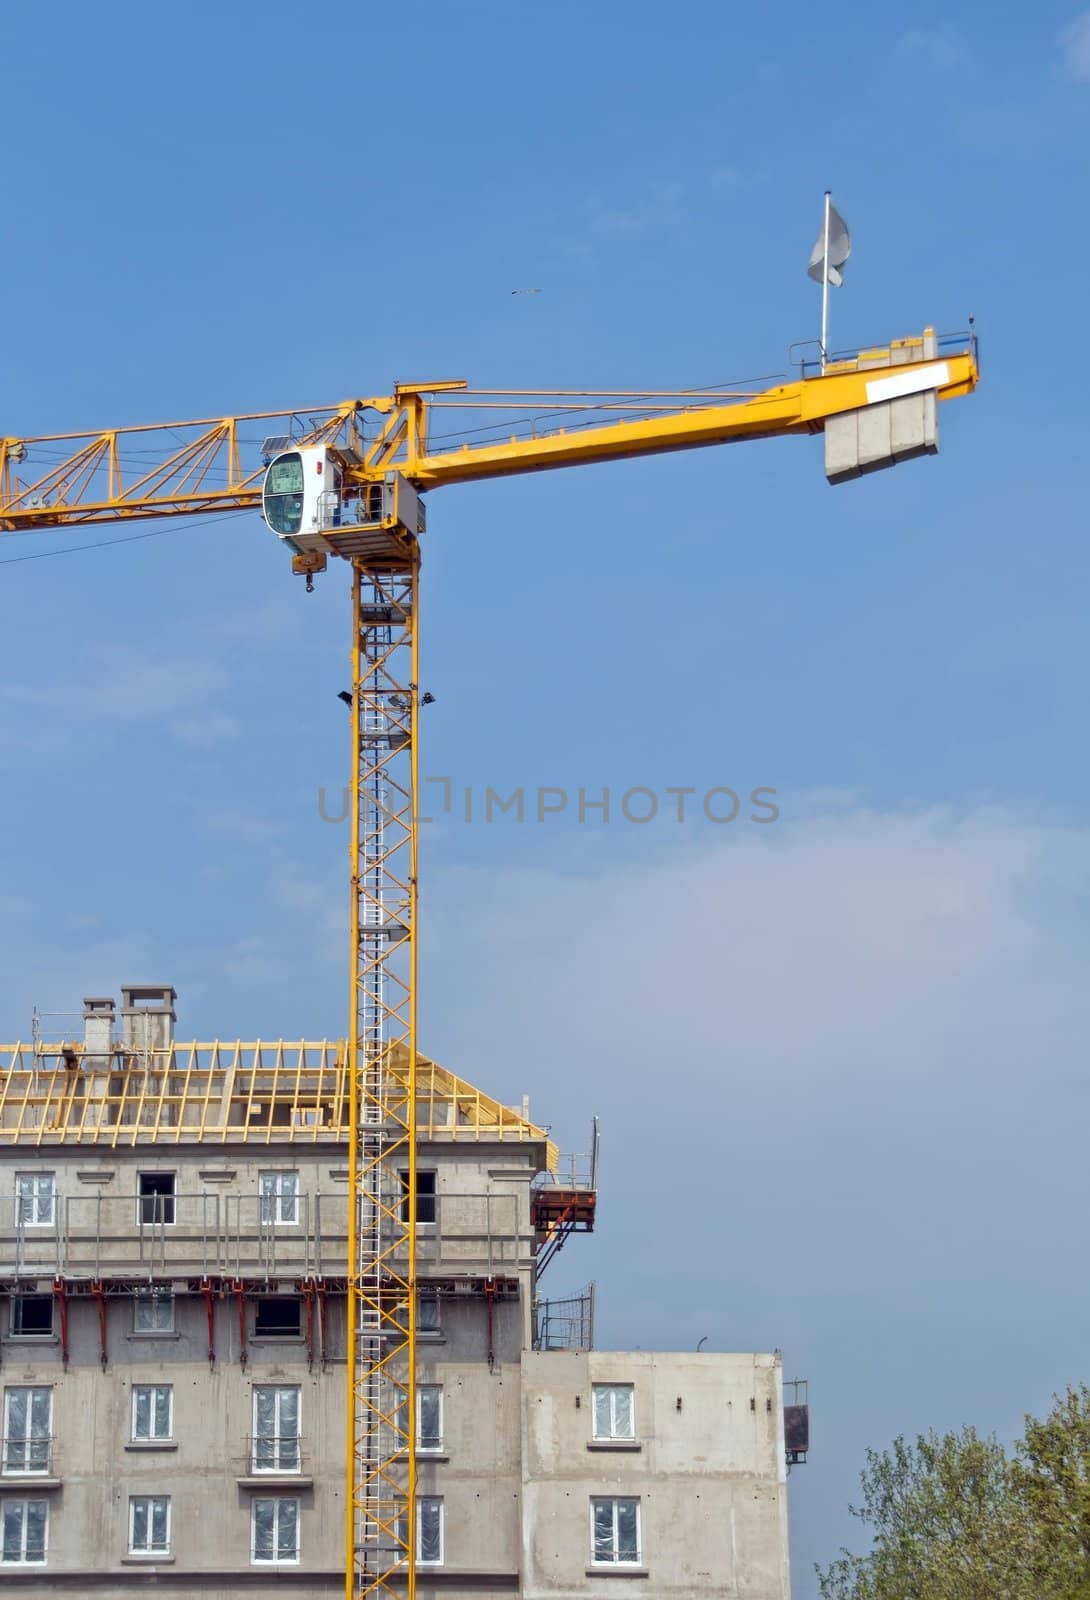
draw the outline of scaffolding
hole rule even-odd
[[[587,1152],[559,1157],[541,1173],[535,1183],[532,1200],[532,1214],[538,1240],[537,1271],[538,1278],[574,1232],[592,1232],[596,1221],[600,1133],[599,1122],[597,1116],[593,1120],[590,1147]]]
[[[594,1348],[594,1323],[596,1287],[593,1281],[575,1295],[535,1301],[534,1310],[534,1347],[535,1351],[590,1350]]]

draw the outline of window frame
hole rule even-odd
[[[301,1559],[301,1499],[297,1496],[273,1495],[255,1497],[251,1503],[250,1531],[250,1564],[256,1566],[299,1566]],[[259,1557],[256,1552],[257,1509],[260,1504],[272,1504],[274,1508],[272,1545],[274,1553],[268,1557]],[[281,1506],[289,1503],[295,1506],[295,1551],[292,1557],[281,1557],[278,1553],[278,1538]]]
[[[26,1228],[55,1229],[57,1225],[57,1196],[55,1171],[16,1170],[15,1175],[15,1226],[17,1231]],[[35,1188],[31,1195],[25,1197],[21,1192],[21,1182],[26,1179],[35,1186],[45,1179],[49,1180],[48,1200],[49,1214],[48,1219],[39,1218],[38,1211],[42,1197]],[[23,1217],[25,1205],[31,1205],[34,1215],[28,1218]]]
[[[304,1337],[303,1312],[303,1301],[301,1295],[272,1295],[256,1295],[254,1302],[253,1333],[252,1337],[256,1340],[289,1341],[300,1342]],[[275,1330],[259,1326],[261,1306],[268,1304],[292,1304],[297,1311],[297,1326],[292,1329],[279,1329]]]
[[[415,1550],[416,1566],[432,1569],[442,1567],[445,1562],[445,1516],[444,1497],[433,1495],[417,1495],[416,1502],[414,1524]],[[422,1538],[423,1510],[425,1505],[438,1507],[439,1557],[430,1560],[424,1557],[422,1551]]]
[[[132,1388],[130,1443],[153,1444],[173,1442],[174,1437],[173,1426],[174,1420],[173,1383],[133,1383]],[[167,1395],[167,1433],[161,1434],[151,1431],[146,1435],[140,1435],[137,1431],[137,1407],[139,1394],[146,1390],[152,1397],[149,1406],[149,1427],[154,1428],[156,1409],[154,1397],[159,1390],[165,1390]]]
[[[137,1337],[173,1337],[176,1333],[176,1318],[175,1297],[172,1291],[159,1292],[153,1291],[136,1291],[133,1295],[133,1335]],[[169,1327],[142,1328],[138,1326],[138,1307],[143,1304],[157,1304],[166,1302],[170,1307]]]
[[[437,1291],[431,1292],[418,1287],[417,1296],[417,1334],[425,1336],[438,1335],[442,1333],[441,1298]],[[435,1307],[435,1317],[434,1324],[425,1325],[421,1313],[421,1306],[426,1302]]]
[[[300,1207],[299,1172],[297,1168],[289,1169],[267,1169],[259,1172],[259,1219],[261,1226],[286,1227],[298,1227],[300,1223]],[[281,1186],[285,1178],[290,1178],[293,1185],[290,1196],[292,1204],[292,1216],[283,1215],[285,1195]],[[267,1200],[272,1202],[272,1215],[267,1218],[265,1214]],[[272,1180],[274,1186],[269,1193],[265,1192],[264,1185],[267,1180]]]
[[[637,1439],[635,1404],[635,1384],[631,1382],[600,1381],[592,1383],[592,1438],[595,1443],[634,1443]],[[630,1433],[616,1432],[616,1412],[615,1399],[617,1390],[627,1390],[629,1398]],[[601,1391],[609,1391],[609,1420],[610,1430],[607,1434],[599,1432],[598,1417],[598,1396]]]
[[[0,1498],[0,1567],[30,1567],[41,1568],[48,1565],[49,1526],[49,1502],[45,1498],[6,1496]],[[23,1553],[19,1559],[10,1562],[4,1555],[4,1522],[8,1507],[20,1506],[23,1512],[21,1536],[21,1546]],[[27,1529],[27,1513],[31,1505],[40,1505],[44,1511],[42,1555],[40,1559],[26,1559]]]
[[[435,1455],[442,1454],[444,1449],[445,1398],[443,1384],[429,1382],[416,1384],[416,1449],[420,1455]],[[438,1400],[438,1425],[435,1443],[425,1444],[422,1423],[423,1395],[425,1391],[434,1391]]]
[[[297,449],[284,452],[273,458],[266,470],[262,485],[262,513],[268,526],[281,537],[292,537],[301,531],[305,508],[305,473],[301,452]],[[299,469],[299,489],[272,491],[271,471],[274,466],[286,464],[290,458],[294,458],[293,465],[297,464]],[[290,516],[285,503],[290,499]]]
[[[56,1319],[55,1298],[52,1294],[14,1294],[9,1297],[9,1337],[14,1340],[43,1341],[56,1338],[55,1323]],[[26,1330],[17,1325],[16,1312],[27,1300],[50,1301],[50,1325],[47,1331]]]
[[[172,1496],[168,1494],[138,1494],[129,1496],[128,1543],[128,1555],[161,1558],[172,1555]],[[146,1523],[149,1540],[153,1537],[154,1519],[153,1508],[158,1501],[166,1505],[166,1533],[164,1546],[149,1544],[137,1546],[135,1542],[135,1516],[138,1503],[145,1503],[148,1508]]]
[[[0,1414],[2,1422],[2,1450],[0,1454],[0,1478],[49,1477],[53,1434],[53,1386],[41,1384],[13,1384],[4,1386]],[[12,1437],[10,1419],[10,1401],[16,1393],[31,1395],[44,1393],[48,1398],[47,1430],[44,1437],[29,1432],[17,1440]],[[36,1442],[45,1442],[45,1463],[39,1467],[29,1464],[33,1453],[33,1447]],[[23,1446],[24,1462],[22,1466],[9,1466],[9,1451],[14,1443]],[[31,1425],[32,1398],[28,1403],[27,1423]]]
[[[138,1169],[136,1176],[137,1185],[136,1202],[136,1216],[138,1228],[149,1227],[173,1227],[177,1225],[177,1203],[178,1199],[177,1184],[178,1174],[176,1170],[151,1169]],[[169,1192],[154,1190],[146,1194],[141,1191],[140,1184],[145,1177],[170,1178],[172,1186]],[[166,1216],[166,1206],[162,1208],[165,1214],[161,1217],[155,1216],[148,1217],[144,1213],[144,1201],[170,1200],[170,1216]],[[154,1206],[152,1210],[157,1210],[159,1206]]]
[[[642,1504],[640,1496],[626,1495],[591,1495],[590,1500],[590,1524],[591,1566],[604,1569],[630,1569],[642,1567],[643,1558]],[[618,1509],[623,1503],[635,1506],[636,1553],[632,1559],[619,1555],[620,1545],[618,1522]],[[600,1557],[597,1551],[596,1528],[596,1508],[600,1505],[609,1505],[612,1509],[612,1546],[615,1554],[607,1558]]]
[[[300,1476],[302,1468],[302,1411],[303,1393],[301,1384],[254,1383],[252,1387],[252,1436],[251,1467],[254,1475],[274,1477]],[[296,1403],[296,1424],[294,1464],[286,1467],[279,1464],[258,1466],[257,1447],[259,1438],[258,1427],[258,1395],[263,1390],[273,1391],[275,1396],[273,1409],[275,1432],[270,1437],[274,1457],[278,1458],[284,1438],[280,1431],[281,1396],[286,1391],[294,1392]]]
[[[437,1168],[418,1168],[416,1174],[417,1185],[416,1200],[416,1227],[435,1227],[438,1223],[439,1190]],[[399,1209],[402,1222],[408,1224],[408,1169],[400,1169],[399,1174],[402,1190]],[[420,1186],[421,1177],[432,1179],[432,1188],[422,1193]],[[431,1211],[430,1216],[421,1216],[422,1204]]]

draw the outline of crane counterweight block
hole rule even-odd
[[[938,341],[933,330],[927,330],[920,340],[900,340],[887,350],[861,353],[851,365],[854,374],[876,371],[875,377],[863,380],[866,406],[828,416],[825,422],[825,468],[827,480],[834,485],[938,450],[937,398],[959,382],[960,372],[949,359],[939,359]]]

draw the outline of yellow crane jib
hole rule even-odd
[[[591,411],[591,423],[460,445],[451,451],[429,448],[429,407],[437,407],[436,394],[470,393],[462,380],[399,386],[384,410],[388,420],[366,450],[329,443],[300,444],[274,455],[265,473],[262,508],[267,524],[292,551],[294,570],[310,577],[325,568],[327,555],[397,561],[404,555],[403,537],[423,534],[426,517],[420,491],[449,484],[796,432],[824,432],[826,475],[832,484],[938,450],[937,401],[971,391],[978,375],[974,338],[953,335],[954,350],[928,329],[924,334],[830,364],[824,373],[751,393],[691,392],[683,409],[680,395],[624,393],[563,395],[555,400],[522,391],[474,391],[482,410],[550,404],[581,419]],[[632,413],[613,421],[609,413],[625,408]]]
[[[830,363],[825,375],[803,373],[797,381],[728,391],[470,391],[461,379],[399,385],[391,394],[326,406],[46,436],[0,438],[0,532],[262,508],[276,458],[297,449],[325,444],[340,474],[341,495],[358,502],[362,485],[390,483],[395,472],[419,493],[449,484],[753,439],[825,431],[827,475],[833,483],[937,448],[936,402],[972,392],[979,375],[974,335],[939,336],[927,329],[923,334]],[[396,520],[419,532],[419,510],[392,489],[379,519],[377,499],[362,507],[364,522]],[[448,410],[452,416],[474,412],[492,417],[488,429],[464,424],[464,435],[439,432]],[[283,425],[259,456],[247,425],[261,422]],[[328,480],[323,479],[320,521],[333,516]],[[358,513],[355,504],[341,504],[341,526]]]

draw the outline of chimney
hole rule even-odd
[[[122,988],[121,1029],[121,1043],[125,1049],[134,1052],[165,1049],[172,1043],[174,1035],[176,991],[172,986],[128,986]]]
[[[115,1016],[115,1000],[111,997],[85,997],[83,1015],[84,1026],[83,1067],[84,1071],[106,1071],[110,1068],[113,1043],[113,1031]]]

